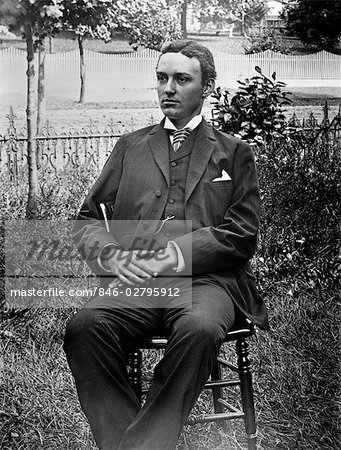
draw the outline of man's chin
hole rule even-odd
[[[179,111],[177,111],[176,107],[172,106],[169,106],[161,105],[161,109],[165,116],[171,119],[173,118],[177,118],[179,114]]]

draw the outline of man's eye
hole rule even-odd
[[[182,84],[186,83],[187,81],[188,83],[188,78],[186,77],[181,76],[179,77],[178,78],[178,82]]]
[[[157,80],[161,82],[167,81],[166,80],[166,78],[162,75],[157,75]]]

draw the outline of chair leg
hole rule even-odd
[[[219,398],[223,398],[223,388],[222,388],[218,386],[213,386],[212,389],[213,398],[214,412],[216,414],[224,412],[224,408],[222,404],[218,401]],[[222,379],[222,370],[221,365],[217,361],[211,373],[211,380],[213,381],[217,381]],[[228,432],[227,422],[226,420],[222,420],[222,428],[224,432]]]
[[[221,403],[219,403],[218,399],[222,397],[222,388],[218,386],[214,386],[216,387],[212,387],[214,410],[215,413],[220,413],[225,412]],[[212,371],[211,376],[212,381],[222,380],[221,379],[221,367],[217,361]]]
[[[247,436],[248,446],[248,450],[256,450],[257,446],[256,437],[256,426],[254,402],[251,368],[248,356],[248,344],[245,339],[239,339],[236,343],[236,347],[238,358],[238,369],[239,373],[242,403],[244,414],[245,428]]]
[[[136,349],[128,353],[128,364],[130,368],[129,375],[129,379],[130,383],[136,394],[139,400],[141,401],[142,395],[142,369],[141,371],[142,363],[142,353],[140,349]]]

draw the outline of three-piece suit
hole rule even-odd
[[[238,316],[243,314],[261,328],[268,328],[266,309],[256,290],[254,277],[249,262],[255,252],[260,211],[258,183],[252,151],[248,145],[218,131],[203,120],[175,154],[172,150],[168,134],[163,122],[128,134],[120,138],[83,205],[74,228],[74,239],[92,270],[100,276],[105,275],[102,282],[105,287],[110,280],[98,261],[98,253],[102,247],[113,242],[122,245],[121,237],[115,236],[115,221],[134,220],[145,233],[154,233],[150,228],[166,217],[173,217],[178,220],[191,221],[191,229],[182,235],[174,234],[170,220],[165,225],[159,238],[162,246],[170,239],[180,249],[187,271],[190,267],[192,276],[191,295],[192,307],[149,308],[142,298],[138,308],[124,308],[124,299],[96,296],[68,324],[65,340],[65,348],[69,364],[74,375],[81,404],[91,426],[96,441],[100,449],[143,450],[174,449],[181,429],[214,364],[222,340]],[[164,357],[155,369],[154,380],[146,401],[142,408],[127,380],[125,353],[128,341],[158,334],[165,334],[169,341]],[[111,214],[110,231],[104,226],[100,203],[109,207]]]

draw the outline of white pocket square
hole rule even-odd
[[[224,170],[222,170],[222,174],[221,177],[214,178],[212,181],[215,182],[223,181],[227,181],[231,180],[231,178],[228,173]]]

